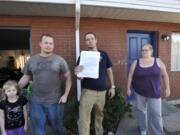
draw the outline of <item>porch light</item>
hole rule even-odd
[[[161,39],[164,41],[166,41],[170,40],[170,36],[166,31],[166,33],[161,35]]]

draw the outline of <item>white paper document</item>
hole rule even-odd
[[[79,73],[77,75],[78,77],[82,77],[93,78],[95,79],[99,78],[99,68],[100,56],[100,52],[94,51],[82,51],[80,57],[80,63],[78,64],[83,66],[83,70]]]

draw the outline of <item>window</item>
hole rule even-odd
[[[171,71],[180,71],[180,33],[173,33],[172,36],[172,45],[171,48],[172,46],[171,51]]]

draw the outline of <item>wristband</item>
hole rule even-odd
[[[112,89],[116,89],[114,88],[117,86],[113,85],[111,87]]]

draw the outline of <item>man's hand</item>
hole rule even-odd
[[[115,95],[115,89],[114,88],[110,88],[108,92],[108,96],[112,99]]]
[[[76,75],[82,71],[84,67],[81,65],[79,65],[75,67],[74,71],[75,75]]]
[[[81,65],[77,65],[79,66],[76,66],[74,70],[74,74],[77,76],[78,73],[83,72],[81,71],[85,68]],[[82,77],[76,77],[80,80],[82,80],[84,78]]]
[[[60,98],[59,103],[66,103],[67,101],[67,96],[64,95]]]

